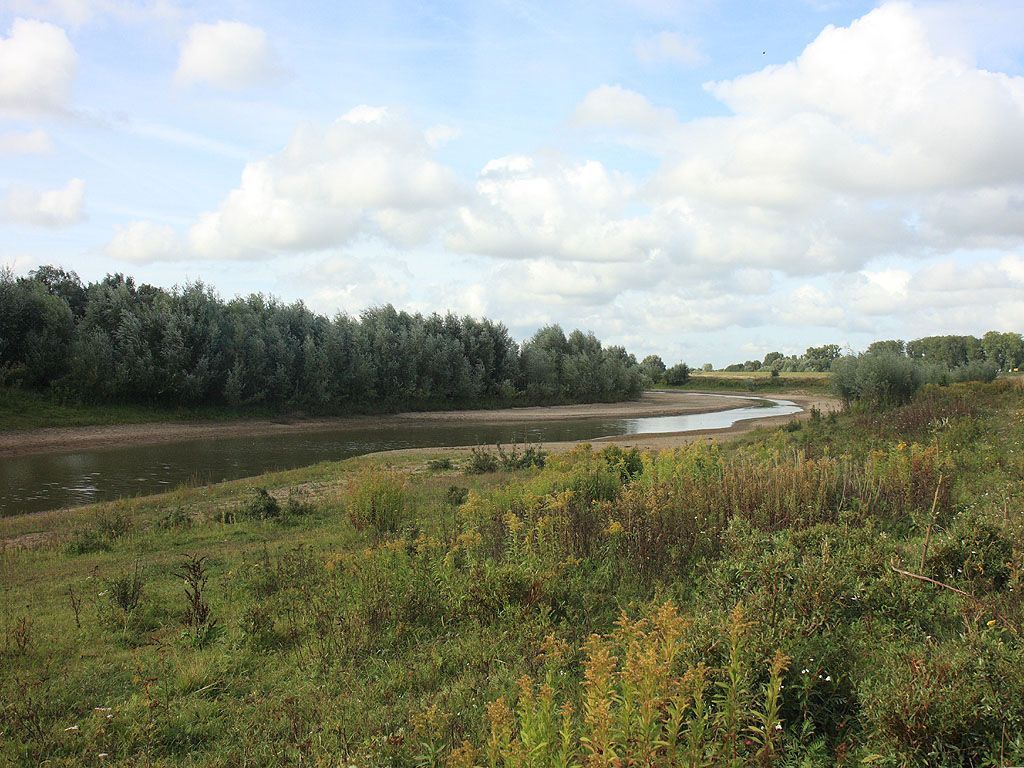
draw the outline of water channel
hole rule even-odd
[[[752,398],[754,405],[722,411],[662,417],[565,419],[514,424],[459,423],[335,429],[259,436],[218,438],[149,445],[134,445],[0,458],[0,516],[34,512],[165,491],[184,483],[212,483],[379,451],[407,448],[571,441],[623,435],[665,433],[727,428],[741,420],[798,413],[801,408],[786,400]]]

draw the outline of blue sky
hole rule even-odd
[[[1024,89],[1020,3],[739,2],[642,0],[565,3],[284,3],[81,0],[0,0],[0,262],[21,274],[44,262],[60,264],[91,280],[118,270],[167,287],[200,278],[225,294],[266,291],[330,314],[387,302],[416,311],[451,310],[500,318],[521,338],[546,322],[585,327],[638,353],[717,364],[834,341],[859,349],[875,338],[1024,328]]]

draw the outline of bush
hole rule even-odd
[[[256,487],[252,489],[252,495],[238,508],[238,517],[245,519],[263,520],[270,519],[278,519],[281,515],[281,507],[279,503],[265,488]]]
[[[355,527],[359,530],[371,527],[381,534],[394,533],[400,530],[405,521],[406,486],[405,481],[394,473],[382,470],[366,470],[349,483],[348,511],[350,519]]]
[[[542,468],[545,464],[547,453],[541,448],[537,446],[528,446],[521,452],[518,446],[513,445],[511,452],[506,452],[499,443],[497,449],[498,461],[502,469],[509,471],[534,467]]]
[[[666,370],[664,376],[664,380],[667,384],[676,386],[685,384],[689,381],[691,370],[687,364],[683,363],[679,363]]]
[[[448,504],[454,507],[460,506],[465,502],[468,497],[469,490],[468,488],[452,485],[447,489],[446,496],[446,500]]]
[[[848,405],[857,402],[870,407],[891,408],[909,402],[925,380],[925,372],[920,364],[908,358],[885,352],[862,354],[856,357],[850,356],[838,359],[832,364],[832,389]]]
[[[432,471],[445,471],[453,469],[453,463],[450,457],[445,457],[443,458],[427,460],[427,468]]]
[[[499,466],[499,460],[497,455],[487,449],[481,447],[473,448],[465,470],[469,474],[483,474],[497,471]]]
[[[977,381],[986,382],[990,382],[994,380],[998,374],[998,368],[995,363],[987,361],[974,361],[962,366],[955,368],[950,371],[950,379],[955,382]]]

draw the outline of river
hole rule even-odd
[[[103,448],[0,458],[0,516],[34,512],[165,491],[184,483],[206,484],[380,451],[408,448],[573,441],[634,434],[654,434],[726,428],[741,420],[799,413],[800,407],[787,400],[752,398],[756,405],[722,411],[662,417],[570,419],[513,424],[460,423],[338,429],[267,436],[219,438],[168,443]]]

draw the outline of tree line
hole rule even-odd
[[[0,384],[41,391],[85,402],[120,402],[170,405],[211,404],[334,413],[437,407],[611,401],[638,397],[646,380],[635,357],[620,346],[605,346],[592,334],[548,325],[520,345],[501,322],[447,314],[410,314],[388,305],[371,308],[354,317],[343,313],[331,318],[313,312],[301,302],[287,304],[259,293],[225,301],[211,288],[198,281],[168,291],[117,273],[85,285],[75,273],[45,265],[21,278],[8,270],[0,272]]]
[[[872,355],[884,353],[917,361],[951,371],[967,366],[990,365],[998,372],[1012,371],[1024,367],[1024,338],[1020,333],[989,331],[979,338],[971,335],[936,335],[908,341],[898,339],[874,341],[864,353]],[[725,371],[828,372],[833,369],[833,364],[843,356],[840,346],[835,343],[808,348],[804,354],[787,356],[779,352],[770,352],[761,360],[751,360],[726,366]]]

